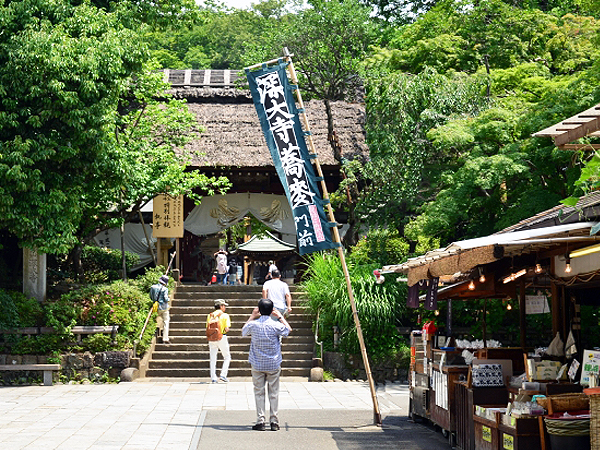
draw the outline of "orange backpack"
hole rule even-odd
[[[220,317],[221,313],[214,315],[214,313],[211,313],[207,328],[206,329],[206,336],[209,341],[217,341],[221,340],[223,335],[221,329],[220,321]]]

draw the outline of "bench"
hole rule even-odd
[[[52,371],[61,370],[61,364],[5,364],[0,366],[0,372],[5,371],[43,371],[43,378],[45,386],[52,386]]]
[[[110,325],[108,326],[76,326],[72,327],[71,332],[77,336],[77,343],[81,342],[82,335],[99,334],[111,334],[112,339],[114,340],[118,331],[119,325]]]

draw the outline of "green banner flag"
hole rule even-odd
[[[299,111],[294,100],[293,90],[298,88],[289,83],[286,68],[288,63],[281,60],[278,64],[268,67],[264,65],[260,69],[253,71],[245,69],[254,102],[265,138],[278,174],[283,185],[294,216],[299,250],[300,254],[310,253],[315,251],[336,248],[341,244],[333,242],[331,228],[337,225],[328,221],[323,207],[327,202],[323,199],[318,186],[319,179],[315,174],[310,158],[317,157],[309,153],[298,115]]]

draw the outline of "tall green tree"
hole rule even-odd
[[[6,4],[0,10],[0,88],[3,108],[0,114],[0,226],[18,237],[22,245],[48,252],[67,252],[90,235],[92,221],[96,227],[110,226],[110,210],[123,221],[125,210],[132,212],[154,194],[167,191],[175,193],[201,187],[211,190],[212,181],[185,170],[185,157],[174,153],[191,123],[179,104],[172,102],[160,107],[152,98],[162,93],[155,77],[147,77],[149,55],[140,38],[141,21],[137,17],[127,23],[134,28],[124,27],[123,11],[109,12],[86,3],[73,5],[66,1],[25,0]],[[171,121],[165,117],[173,113]]]
[[[559,17],[532,9],[520,9],[498,0],[491,0],[460,10],[457,2],[442,2],[414,23],[399,30],[388,48],[378,49],[366,62],[370,75],[367,85],[368,134],[372,162],[366,169],[374,181],[359,208],[374,224],[402,229],[414,244],[436,236],[442,243],[491,233],[552,206],[575,191],[574,183],[579,172],[574,155],[556,150],[549,140],[531,138],[531,134],[591,106],[598,102],[596,61],[598,25],[594,18],[569,15]]]
[[[485,106],[485,98],[480,94],[486,79],[479,77],[471,78],[464,76],[447,77],[431,69],[417,75],[393,74],[367,77],[367,141],[369,145],[371,159],[365,170],[371,180],[360,202],[359,210],[369,225],[383,227],[387,226],[402,230],[422,203],[431,199],[439,188],[440,174],[445,168],[458,166],[466,154],[432,146],[426,134],[430,129],[445,123],[455,117],[471,117]]]

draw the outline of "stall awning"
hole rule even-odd
[[[589,230],[598,222],[580,222],[570,224],[541,228],[495,234],[479,238],[455,242],[446,247],[428,252],[421,256],[410,259],[403,264],[384,266],[381,273],[408,273],[408,286],[413,285],[422,279],[450,275],[471,270],[477,266],[490,263],[508,256],[537,251],[568,242],[582,242],[600,240],[599,236],[590,236]]]

